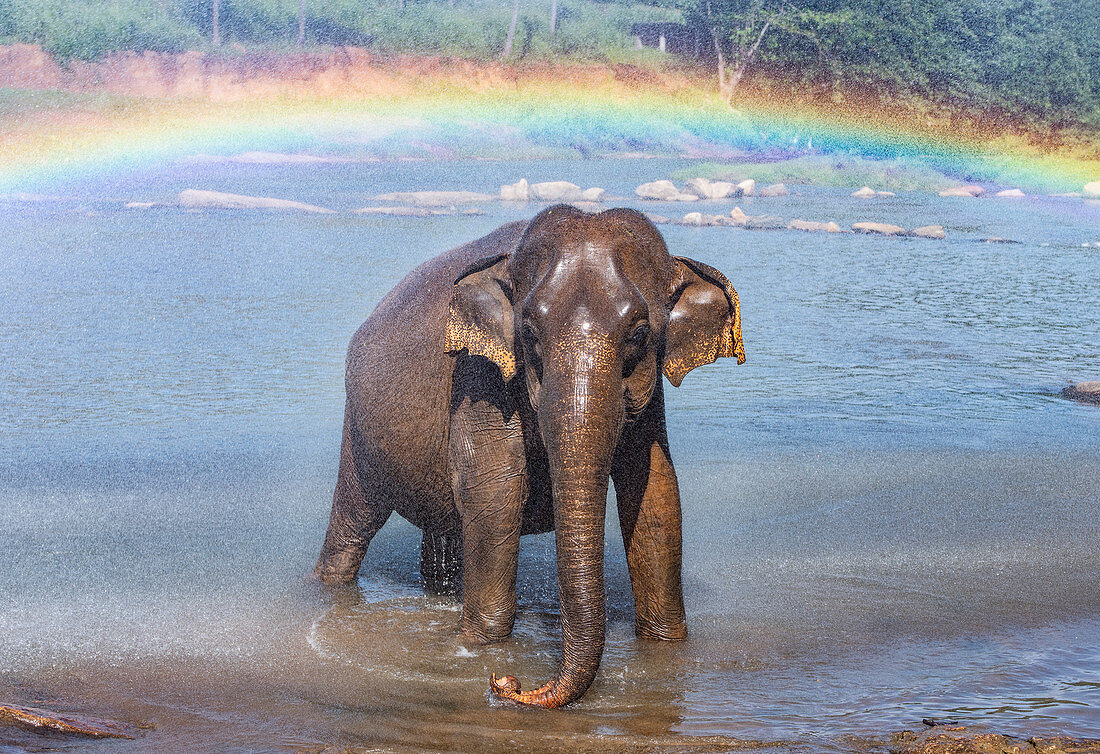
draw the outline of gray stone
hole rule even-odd
[[[944,197],[965,197],[972,198],[984,195],[984,190],[981,186],[973,185],[966,185],[946,189],[939,192],[939,196]]]
[[[740,195],[747,197],[755,195],[755,180],[751,179],[747,179],[737,184],[736,188],[740,191]]]
[[[671,222],[669,218],[665,216],[651,213],[645,213],[646,218],[651,222],[657,225],[667,224]]]
[[[333,214],[333,210],[288,200],[202,190],[188,189],[181,192],[178,197],[179,206],[188,209],[257,209],[290,210]]]
[[[1016,240],[1000,237],[989,237],[981,240],[986,243],[1009,244],[1018,244],[1022,242]]]
[[[851,194],[852,197],[861,198],[872,198],[876,196],[876,191],[867,186],[864,186]]]
[[[1100,181],[1094,181],[1085,184],[1081,193],[1087,198],[1100,198]]]
[[[911,231],[911,235],[917,237],[933,239],[943,239],[946,237],[942,225],[927,225],[915,229]]]
[[[1067,398],[1080,401],[1100,404],[1100,380],[1077,383],[1062,390],[1062,395]]]
[[[673,200],[681,194],[678,188],[671,181],[665,180],[659,180],[639,185],[635,190],[635,194],[643,199],[652,200]]]
[[[530,197],[528,180],[522,178],[513,184],[502,185],[500,191],[500,199],[503,201],[528,201]]]
[[[693,178],[686,182],[684,189],[684,193],[692,194],[702,199],[722,199],[727,197],[736,192],[736,187],[732,183],[721,181],[711,181],[705,178]]]
[[[896,236],[905,234],[905,229],[899,226],[885,223],[865,222],[859,222],[852,225],[854,231],[858,233],[871,234],[890,236]]]
[[[759,196],[764,197],[772,197],[785,196],[789,195],[789,191],[784,183],[775,183],[767,186],[759,191]]]
[[[551,181],[531,184],[529,188],[531,199],[548,202],[571,202],[581,200],[583,193],[580,187],[575,184],[565,181]]]
[[[739,206],[735,206],[730,212],[730,216],[736,225],[744,226],[748,219],[748,217]]]
[[[819,232],[838,233],[843,231],[838,224],[832,221],[828,222],[808,221],[794,219],[787,225],[788,229],[805,231],[810,232]]]
[[[590,202],[602,202],[607,193],[605,189],[598,187],[593,187],[584,190],[581,197],[583,201]]]
[[[887,198],[896,197],[896,193],[889,191],[876,191],[875,193],[876,197],[881,198]]]
[[[1027,197],[1025,193],[1019,189],[1013,189],[1001,190],[995,194],[996,197],[1005,198],[1022,198]]]

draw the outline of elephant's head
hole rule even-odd
[[[744,362],[738,296],[723,274],[702,263],[670,255],[660,233],[639,211],[615,208],[592,216],[566,204],[545,209],[530,222],[514,251],[472,264],[455,283],[446,338],[447,352],[466,350],[495,362],[505,380],[527,395],[549,465],[557,546],[558,580],[562,615],[563,653],[558,676],[537,691],[521,692],[515,678],[493,679],[494,692],[521,702],[555,708],[579,698],[592,683],[600,662],[605,636],[603,565],[605,510],[612,459],[624,427],[645,417],[662,373],[677,387],[691,369],[731,355]]]

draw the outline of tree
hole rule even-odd
[[[504,60],[511,55],[518,18],[519,12],[519,0],[514,0],[513,12],[505,43],[504,49],[500,59]]]

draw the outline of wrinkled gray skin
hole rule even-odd
[[[679,495],[665,432],[662,370],[675,386],[691,368],[731,354],[743,361],[737,295],[720,272],[694,261],[670,256],[660,234],[640,213],[622,208],[591,216],[563,204],[540,212],[529,224],[514,223],[420,265],[389,293],[353,337],[346,362],[347,400],[339,472],[328,532],[314,572],[327,583],[354,580],[371,539],[394,510],[424,531],[420,570],[429,591],[463,593],[462,633],[469,642],[501,641],[511,633],[516,611],[516,572],[520,535],[555,530],[564,651],[557,676],[541,688],[523,693],[514,678],[492,679],[495,694],[523,703],[554,708],[574,701],[592,685],[603,649],[605,630],[603,567],[605,506],[610,479],[614,482],[636,608],[636,632],[642,638],[676,640],[687,636],[681,588],[681,519]]]

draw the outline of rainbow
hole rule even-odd
[[[1100,177],[1100,161],[1028,146],[1020,139],[985,140],[976,136],[950,136],[906,118],[755,98],[733,109],[698,87],[651,92],[606,81],[536,85],[534,81],[473,86],[455,85],[453,78],[389,93],[341,96],[292,94],[225,101],[77,96],[50,97],[7,89],[8,99],[0,99],[0,194],[56,192],[82,181],[111,174],[151,170],[194,155],[229,155],[252,151],[326,155],[349,159],[416,157],[440,158],[625,154],[629,153],[676,154],[721,160],[741,156],[845,155],[874,160],[897,160],[957,178],[1047,192],[1073,191]]]

